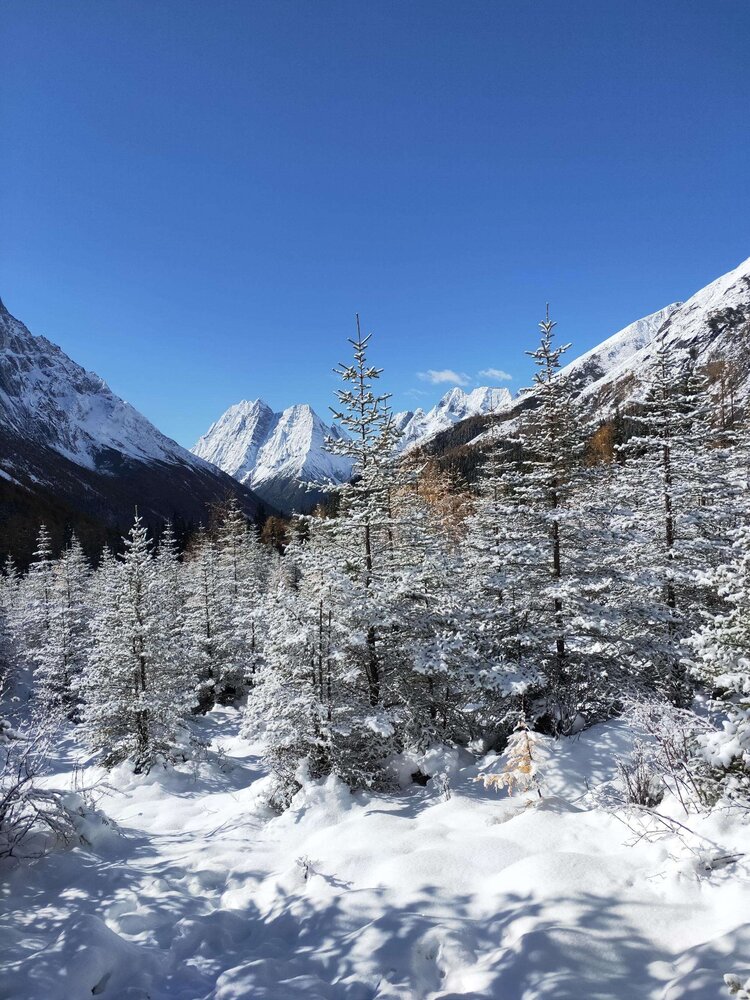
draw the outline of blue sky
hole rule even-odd
[[[166,432],[188,446],[231,402],[263,395],[275,408],[307,400],[324,414],[335,385],[330,369],[343,357],[359,310],[397,409],[432,403],[451,383],[433,385],[416,373],[447,370],[486,384],[485,369],[507,372],[511,389],[527,383],[531,369],[522,352],[533,345],[547,298],[561,335],[579,354],[634,319],[688,295],[750,254],[749,4],[744,0],[516,0],[367,0],[236,0],[48,0],[4,0],[0,12],[3,59],[0,177],[0,293],[11,311],[101,376]]]

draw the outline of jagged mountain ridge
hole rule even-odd
[[[35,503],[50,503],[59,511],[66,511],[72,524],[80,514],[108,528],[122,530],[132,519],[135,505],[154,527],[168,518],[190,523],[207,520],[210,505],[235,494],[249,517],[263,518],[266,507],[251,491],[165,436],[133,407],[115,394],[100,377],[82,368],[46,337],[35,336],[0,303],[0,477],[4,484],[0,520],[3,524],[23,506],[23,496],[33,495]]]
[[[342,437],[342,431],[334,425],[327,425],[308,404],[297,404],[277,413],[262,398],[233,404],[194,445],[192,451],[252,488],[257,494],[284,511],[309,510],[331,487],[348,481],[352,473],[351,460],[328,452],[325,441]],[[394,421],[401,433],[400,447],[404,450],[414,447],[453,424],[479,413],[497,412],[510,405],[512,396],[507,389],[482,387],[467,393],[457,387],[445,394],[436,406],[426,412],[421,409],[395,414]]]
[[[257,494],[284,511],[311,509],[332,486],[349,480],[353,464],[345,457],[332,454],[324,447],[327,439],[342,437],[339,427],[326,425],[308,404],[298,404],[276,413],[262,398],[250,401],[245,400],[231,406],[193,446],[193,453],[217,466],[254,490]]]
[[[470,417],[503,412],[512,405],[512,396],[508,388],[486,387],[478,387],[467,393],[461,387],[454,387],[446,393],[434,407],[426,412],[421,409],[396,414],[396,423],[402,434],[400,446],[403,451],[424,443],[437,434]]]

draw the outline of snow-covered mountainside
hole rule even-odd
[[[659,346],[665,344],[676,361],[693,353],[699,368],[714,368],[713,375],[718,376],[721,367],[725,381],[737,400],[744,401],[750,392],[750,257],[736,268],[709,284],[683,303],[676,303],[633,324],[570,364],[563,372],[575,378],[580,388],[580,398],[590,410],[609,409],[613,406],[641,396],[648,384]]]
[[[583,388],[609,377],[623,368],[627,368],[632,357],[635,353],[651,344],[655,336],[666,321],[683,304],[677,302],[637,321],[629,325],[586,353],[577,358],[562,369],[562,374],[570,377],[574,384]]]
[[[346,458],[331,454],[325,447],[325,440],[342,436],[339,427],[326,425],[309,405],[299,403],[276,414],[261,398],[232,405],[193,447],[193,453],[210,462],[248,486],[269,503],[284,511],[309,510],[330,487],[348,481],[352,472],[352,463]],[[508,389],[481,387],[467,393],[459,388],[451,389],[428,413],[420,409],[395,414],[395,422],[402,435],[400,447],[405,450],[423,442],[435,434],[470,416],[501,411],[512,403]]]
[[[48,494],[68,508],[90,514],[112,526],[127,524],[137,503],[150,521],[173,516],[189,520],[206,519],[208,504],[224,499],[231,493],[239,496],[248,514],[257,515],[262,507],[249,490],[243,490],[230,478],[165,436],[132,406],[117,396],[100,377],[82,368],[45,337],[35,336],[0,303],[0,477],[16,487]]]
[[[396,422],[403,435],[400,444],[402,449],[406,450],[423,443],[442,431],[469,417],[502,412],[510,407],[512,400],[511,394],[507,388],[479,387],[468,393],[457,386],[445,394],[435,407],[426,412],[420,408],[414,411],[407,411],[396,415]]]
[[[331,485],[347,482],[351,474],[352,464],[347,458],[330,454],[324,446],[327,439],[341,437],[341,431],[324,423],[309,405],[299,403],[276,414],[261,398],[253,401],[243,401],[230,407],[223,415],[192,448],[194,454],[210,462],[250,487],[268,502],[282,510],[309,509]]]
[[[60,348],[43,337],[32,335],[25,325],[13,317],[0,302],[0,409],[6,426],[21,437],[32,439],[54,449],[77,464],[108,473],[107,454],[110,450],[139,461],[158,461],[197,467],[201,464],[192,454],[161,433],[140,413],[113,393],[104,380],[75,363]]]
[[[641,398],[649,385],[659,346],[666,343],[676,364],[690,353],[694,354],[699,368],[722,380],[725,394],[737,406],[744,409],[750,402],[750,261],[749,257],[736,268],[709,284],[683,303],[676,302],[631,324],[568,364],[559,374],[570,378],[585,413],[594,418],[604,416]],[[489,418],[480,426],[448,427],[429,439],[429,451],[436,456],[451,456],[460,464],[459,450],[479,446],[496,436],[509,434],[522,411],[535,405],[535,392],[529,389],[500,410],[498,422]]]

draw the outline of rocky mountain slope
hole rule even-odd
[[[235,494],[248,515],[260,520],[266,507],[251,491],[159,432],[143,415],[113,393],[100,377],[83,369],[47,338],[35,336],[0,303],[0,540],[0,553],[28,529],[23,511],[51,512],[55,523],[84,521],[115,533],[130,524],[136,504],[144,517],[156,527],[168,517],[187,525],[207,519],[210,505]]]
[[[750,401],[750,262],[749,258],[734,269],[704,287],[683,303],[677,302],[631,324],[568,364],[560,374],[571,379],[584,415],[592,419],[606,419],[616,407],[625,412],[636,405],[647,390],[661,344],[667,345],[677,365],[690,353],[713,381],[720,382],[727,406],[746,411]],[[497,415],[466,419],[432,437],[422,445],[428,454],[471,477],[482,458],[482,445],[496,434],[506,434],[524,409],[535,406],[534,390],[523,393]]]
[[[713,378],[722,378],[740,404],[750,395],[750,257],[734,269],[703,288],[683,303],[676,303],[627,327],[567,366],[562,373],[573,378],[582,403],[589,412],[608,412],[616,405],[626,405],[641,398],[649,383],[660,346],[665,345],[677,363],[691,353],[699,366]]]
[[[666,321],[682,304],[678,302],[664,308],[629,325],[589,351],[578,357],[562,369],[562,373],[568,377],[579,392],[583,392],[589,386],[608,379],[617,372],[628,369],[630,360],[635,353],[651,344],[658,332]]]

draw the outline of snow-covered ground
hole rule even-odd
[[[624,998],[727,998],[724,973],[750,976],[750,825],[727,813],[684,820],[705,839],[638,841],[620,818],[597,807],[595,790],[614,777],[613,754],[627,752],[628,734],[621,722],[598,726],[579,737],[552,745],[543,800],[501,796],[472,780],[488,762],[437,753],[423,764],[446,778],[386,795],[352,794],[337,781],[307,782],[286,814],[275,816],[263,802],[267,779],[254,747],[239,735],[240,714],[223,708],[197,723],[214,748],[202,762],[135,778],[124,766],[107,776],[92,767],[79,768],[73,743],[62,744],[55,784],[79,786],[98,781],[99,808],[111,821],[109,826],[89,817],[83,827],[90,842],[5,873],[0,916],[0,998],[18,1000],[213,998],[219,1000],[490,998],[501,1000]],[[709,872],[706,857],[743,852],[745,857]],[[659,811],[679,816],[676,803],[665,801]]]

